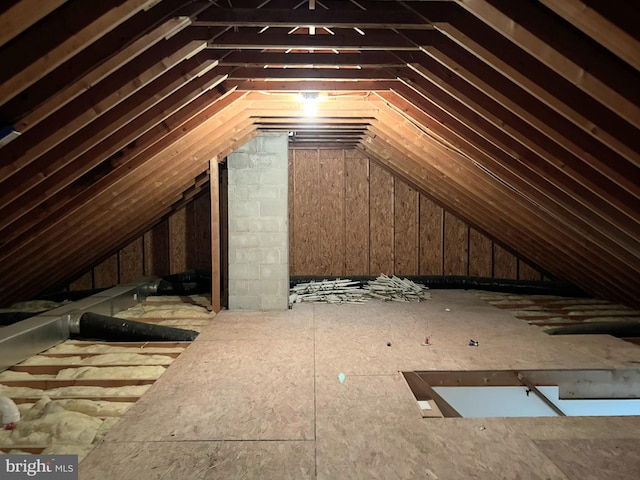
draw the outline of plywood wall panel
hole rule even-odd
[[[425,196],[420,195],[419,214],[419,275],[443,275],[443,246],[442,242],[443,228],[443,209]]]
[[[394,235],[395,275],[417,275],[419,270],[418,267],[418,229],[419,197],[418,192],[404,182],[396,179],[394,193]]]
[[[389,274],[393,273],[394,264],[393,201],[394,178],[389,172],[374,162],[370,162],[370,270],[370,275],[378,275],[382,273]]]
[[[511,279],[517,279],[517,259],[513,254],[496,244],[494,244],[494,278]]]
[[[468,275],[468,226],[452,214],[445,212],[444,219],[444,275]]]
[[[145,267],[144,275],[153,275],[161,277],[170,274],[169,253],[169,224],[167,220],[163,220],[144,235]]]
[[[542,278],[542,274],[536,269],[524,261],[519,259],[518,262],[518,279],[523,280],[527,280],[540,281]]]
[[[369,162],[367,158],[355,150],[347,150],[345,154],[345,275],[369,275]]]
[[[320,197],[318,189],[319,163],[317,150],[296,150],[294,161],[294,186],[295,190],[294,207],[294,236],[295,240],[294,253],[295,259],[294,263],[296,269],[293,275],[321,275],[325,274],[320,268],[320,263],[318,255],[318,248],[322,238],[315,211],[316,205]]]
[[[93,272],[94,271],[90,270],[69,285],[69,291],[76,291],[89,290],[93,289]]]
[[[469,276],[492,278],[493,252],[493,244],[491,240],[474,229],[470,227],[469,232]]]
[[[143,237],[139,237],[133,241],[118,253],[119,271],[119,278],[117,283],[127,283],[137,279],[144,275]]]
[[[118,284],[118,254],[116,253],[105,260],[94,268],[94,282],[95,288],[99,288],[110,287]]]
[[[175,214],[164,220],[124,247],[112,257],[85,272],[83,276],[68,284],[68,289],[74,291],[127,283],[143,276],[156,276],[160,277],[173,273],[194,269],[211,270],[211,233],[210,216],[211,208],[208,188]],[[171,257],[172,247],[177,254]],[[185,239],[181,242],[174,239]]]
[[[198,269],[207,270],[211,268],[211,204],[208,186],[205,193],[198,196],[193,201],[186,205],[186,229],[187,249],[186,253],[187,257],[187,269]]]
[[[169,218],[169,242],[170,258],[169,256],[170,273],[178,273],[187,270],[187,252],[186,212],[185,208],[181,208],[172,214]]]
[[[344,154],[344,150],[319,150],[319,164],[318,187],[321,196],[316,204],[319,226],[318,233],[323,239],[318,245],[318,249],[321,270],[331,276],[343,276],[345,272],[345,215]]]

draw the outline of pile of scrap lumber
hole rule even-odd
[[[366,286],[362,287],[360,282],[347,279],[313,281],[295,285],[290,291],[289,304],[304,302],[310,302],[339,304],[348,303],[355,304],[363,303],[372,298],[376,298],[393,301],[419,301],[429,298],[427,287],[407,279],[401,279],[395,276],[389,277],[383,274],[375,280],[368,281]]]
[[[405,278],[401,279],[396,276],[389,277],[383,274],[375,280],[367,282],[367,294],[372,297],[386,300],[403,302],[412,301],[420,301],[424,299],[430,298],[430,294],[425,290],[429,290],[426,286],[419,284]]]
[[[290,291],[290,296],[289,303],[312,302],[330,303],[334,304],[351,303],[364,303],[367,299],[365,297],[366,291],[360,286],[360,282],[347,279],[338,279],[336,280],[325,280],[317,282],[301,283],[294,286]]]

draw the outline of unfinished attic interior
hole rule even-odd
[[[640,188],[640,12],[634,2],[594,0],[100,0],[4,0],[0,10],[0,319],[0,357],[0,453],[78,455],[80,479],[225,478],[295,479],[428,478],[637,479],[640,472]]]

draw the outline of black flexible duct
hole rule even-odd
[[[192,270],[163,277],[159,282],[155,294],[160,295],[193,295],[211,292],[211,272],[200,270]]]
[[[615,322],[590,322],[579,324],[562,326],[546,329],[545,332],[550,335],[564,335],[587,334],[598,334],[602,335],[607,334],[618,338],[635,337],[640,337],[640,322],[634,321],[617,321]]]
[[[72,329],[71,333],[74,333],[84,338],[99,339],[111,341],[192,341],[197,337],[198,332],[192,330],[188,330],[165,326],[117,318],[86,312],[80,317],[77,330]]]
[[[550,295],[568,297],[590,297],[587,293],[575,286],[564,282],[552,281],[532,281],[486,278],[482,277],[457,276],[400,276],[424,285],[431,289],[469,289],[521,294],[526,295]],[[333,280],[341,277],[303,277],[298,276],[290,278],[291,286],[312,281]],[[377,277],[369,276],[348,276],[349,279],[361,282],[365,285],[368,280],[373,280]]]

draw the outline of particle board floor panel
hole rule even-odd
[[[608,368],[627,365],[624,355],[607,355],[610,343],[601,348],[568,348],[566,341],[548,335],[464,290],[433,290],[431,300],[415,303],[371,301],[363,305],[295,304],[292,310],[280,312],[220,312],[168,370],[113,428],[102,443],[80,464],[80,479],[135,480],[174,478],[207,479],[263,478],[372,479],[493,479],[498,478],[583,479],[582,471],[573,464],[581,458],[580,448],[570,449],[571,440],[600,441],[605,450],[600,459],[589,457],[594,470],[607,465],[607,478],[628,478],[629,466],[609,466],[607,452],[628,452],[632,462],[637,456],[637,443],[625,441],[639,436],[640,417],[554,418],[422,419],[418,406],[400,372],[408,370],[546,368]],[[567,456],[556,456],[552,443],[567,451]],[[585,443],[585,460],[595,446]],[[479,347],[468,347],[469,339],[479,340]],[[420,346],[428,335],[433,346]]]

